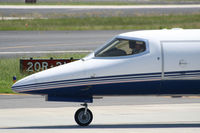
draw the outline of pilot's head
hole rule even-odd
[[[143,43],[139,41],[135,41],[131,40],[129,42],[129,48],[134,49],[141,49],[143,44]]]
[[[135,46],[135,50],[140,50],[144,51],[145,50],[145,46],[144,42],[140,41],[136,41]]]
[[[130,40],[129,43],[129,48],[134,49],[136,41]]]
[[[139,50],[143,47],[142,46],[141,44],[137,44],[136,42],[135,47],[136,48],[134,49]]]

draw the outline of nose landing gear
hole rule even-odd
[[[85,107],[83,108],[81,108],[76,111],[74,118],[77,124],[81,126],[87,126],[92,122],[93,116],[92,112],[88,109],[88,107],[87,103],[81,104],[81,105]]]

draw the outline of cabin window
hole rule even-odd
[[[146,50],[146,46],[144,41],[131,40],[119,39],[115,39],[103,48],[98,51],[97,52],[95,55],[97,57],[107,57],[124,56],[138,54],[144,52]]]

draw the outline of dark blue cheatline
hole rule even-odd
[[[136,95],[167,94],[200,94],[200,71],[178,71],[176,72],[165,72],[166,81],[161,79],[161,73],[138,74],[126,75],[118,75],[114,76],[100,77],[80,79],[69,80],[57,81],[41,83],[32,84],[28,85],[13,87],[14,91],[23,93],[40,94],[56,95],[57,94],[65,96],[81,95],[83,93],[88,92],[92,95]],[[87,90],[88,86],[90,88]]]
[[[25,85],[18,86],[14,87],[12,87],[13,90],[17,92],[21,92],[33,90],[50,89],[67,87],[82,86],[89,85],[102,84],[119,83],[134,82],[149,81],[156,80],[160,80],[161,78],[161,73],[151,73],[147,74],[141,74],[123,75],[112,76],[102,77],[89,78],[79,79],[69,80],[57,81],[40,83]]]

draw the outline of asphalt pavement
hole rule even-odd
[[[103,31],[0,31],[0,57],[9,57],[22,56],[39,55],[39,53],[51,53],[56,52],[60,53],[73,52],[89,52],[94,50],[98,47],[102,45],[115,36],[119,34],[124,32],[128,32],[128,30],[117,30],[105,31],[101,30]]]
[[[90,2],[123,2],[128,3],[143,4],[196,4],[200,3],[198,0],[161,0],[163,1],[159,0],[81,0],[82,3],[87,2],[85,3]],[[64,2],[62,3],[72,2],[72,0],[36,0],[37,2],[48,3],[52,3],[50,2],[56,3],[60,3]],[[13,2],[18,3],[23,3],[26,1],[22,0],[0,0],[0,2],[4,2],[13,3]],[[73,0],[74,3],[79,2],[81,1],[79,0]]]

